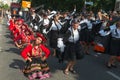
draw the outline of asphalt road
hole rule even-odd
[[[65,63],[58,63],[57,59],[54,57],[50,56],[48,60],[49,65],[51,69],[51,71],[52,77],[46,80],[120,80],[120,64],[118,61],[118,67],[116,68],[108,69],[105,65],[109,57],[108,55],[104,54],[98,54],[90,50],[91,54],[92,55],[85,55],[84,59],[81,60],[77,62],[76,66],[75,67],[76,72],[77,70],[77,74],[73,74],[65,75],[63,74],[63,70],[65,66]],[[11,38],[10,37],[10,33],[7,26],[2,24],[0,24],[0,80],[28,80],[22,73],[20,70],[24,65],[24,61],[20,55],[20,50],[15,47],[13,42]]]

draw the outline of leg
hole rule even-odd
[[[116,56],[110,56],[110,58],[107,65],[108,68],[112,68],[110,67],[115,64],[116,58]]]
[[[53,56],[56,56],[56,49],[53,49]]]
[[[68,75],[69,74],[68,70],[69,71],[71,64],[72,66],[72,61],[69,61],[64,71],[64,74]]]
[[[76,63],[76,61],[72,61],[71,65],[69,69],[72,73],[76,73],[77,72],[73,69]]]
[[[91,44],[87,43],[85,45],[85,52],[88,56],[89,54],[89,49],[90,45]]]

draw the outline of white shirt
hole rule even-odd
[[[116,25],[112,25],[111,27],[110,25],[110,31],[106,31],[102,30],[98,32],[102,35],[100,36],[105,36],[110,34],[111,32],[112,36],[112,37],[116,38],[120,38],[120,30],[116,28]]]
[[[68,40],[70,42],[72,42],[76,43],[79,39],[79,33],[78,29],[75,30],[72,28],[73,29],[69,28],[70,32],[71,30],[71,35]],[[72,34],[73,34],[73,35],[72,36]]]
[[[32,18],[35,19],[36,14],[32,14]]]
[[[111,31],[112,37],[114,37],[114,38],[120,38],[120,32],[119,32],[120,30],[118,30],[115,23],[114,25],[110,26],[110,31]],[[116,33],[116,31],[118,32]],[[117,33],[118,33],[118,34]]]
[[[54,21],[52,21],[52,26],[51,26],[51,30],[58,30],[58,29],[60,30],[63,27],[61,26],[61,22],[59,21],[59,23],[57,21],[56,24],[55,23]],[[57,26],[56,25],[57,25]]]
[[[22,11],[20,11],[19,14],[21,17],[23,15]]]
[[[116,38],[120,38],[120,30],[119,29],[115,29],[113,30],[112,31],[112,37]]]
[[[85,23],[87,24],[88,28],[88,29],[92,29],[92,23],[87,19],[85,19],[81,21],[80,24]]]
[[[44,19],[43,24],[43,26],[48,25],[49,25],[49,21],[50,23],[49,19]]]
[[[106,36],[110,34],[112,32],[108,31],[100,30],[99,33],[101,36]]]
[[[103,29],[99,31],[99,34],[102,36],[106,36],[110,34],[112,32],[114,32],[112,31],[116,29],[116,25],[111,25],[110,27],[110,31],[105,31],[103,30],[104,28]]]

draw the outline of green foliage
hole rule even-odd
[[[9,8],[8,4],[4,4],[3,2],[0,2],[0,8],[5,9],[9,9]]]
[[[72,6],[76,5],[77,9],[77,11],[83,10],[82,9],[84,5],[85,0],[37,0],[32,0],[32,6],[35,7],[40,6],[38,5],[44,4],[45,6],[45,8],[50,8],[60,10],[73,10],[74,7]],[[106,11],[111,10],[113,10],[115,5],[115,0],[86,0],[87,1],[92,1],[93,2],[93,6],[87,5],[86,4],[87,10],[99,11],[97,10],[101,9],[106,10]]]
[[[3,9],[7,9],[6,10],[10,8],[8,5],[9,4],[5,4],[3,7]]]
[[[0,2],[0,8],[3,8],[4,5],[3,2]]]

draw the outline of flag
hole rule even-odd
[[[88,5],[93,5],[93,2],[90,1],[88,2],[85,1],[85,4]]]

